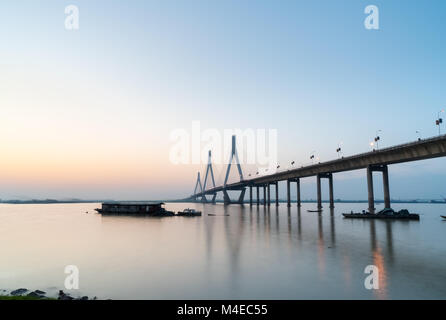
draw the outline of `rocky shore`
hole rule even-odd
[[[34,291],[24,288],[20,288],[9,292],[9,291],[0,288],[0,301],[3,297],[3,299],[14,300],[14,299],[21,300],[97,300],[97,297],[91,298],[87,296],[78,297],[74,297],[66,293],[61,290],[59,290],[57,297],[53,297],[47,296],[47,292],[40,290],[34,290]]]

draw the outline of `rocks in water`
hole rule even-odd
[[[29,293],[25,296],[28,297],[38,299],[43,299],[48,298],[45,296],[46,292],[39,290],[37,290],[30,292],[31,291],[25,288],[19,288],[21,289],[17,289],[10,292],[10,296],[23,296],[27,293]],[[6,290],[2,290],[0,291],[7,292]]]
[[[21,288],[10,292],[9,296],[23,296],[27,293],[29,293],[25,296],[32,299],[51,299],[46,296],[45,297],[46,292],[41,290],[39,290],[31,291],[25,288]],[[97,296],[91,299],[87,296],[76,297],[76,298],[71,296],[71,295],[61,290],[60,289],[58,295],[57,299],[60,300],[97,300]],[[9,291],[3,290],[5,289],[0,289],[0,293],[3,292],[7,293]]]
[[[68,294],[64,293],[61,289],[59,292],[58,300],[89,300],[89,298],[88,296],[84,296],[76,298],[74,298]]]
[[[43,296],[39,294],[34,291],[35,292],[31,292],[26,296],[30,297],[35,298],[42,298]]]
[[[74,300],[74,298],[67,294],[66,294],[61,290],[59,291],[58,300]]]
[[[45,295],[46,292],[40,290],[36,290],[32,292],[30,292],[27,296],[29,297],[43,299],[48,298]]]
[[[30,290],[26,289],[27,288],[19,288],[21,289],[17,289],[11,292],[11,295],[15,296],[22,295]]]

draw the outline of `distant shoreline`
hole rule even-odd
[[[59,200],[46,199],[48,200],[0,200],[0,204],[72,204],[112,202],[116,200]],[[395,204],[397,203],[406,204],[446,204],[446,201],[434,199],[418,200],[396,200],[392,199],[391,202]],[[202,203],[200,202],[193,202],[187,199],[182,199],[178,200],[150,200],[151,202],[178,203]],[[338,199],[333,202],[338,203],[368,203],[368,200],[344,200]],[[310,199],[308,200],[302,200],[301,203],[317,203],[317,200]],[[284,199],[279,199],[279,203],[285,203],[288,201]],[[384,203],[384,200],[375,200],[375,203]],[[223,200],[217,200],[216,203],[223,203]],[[256,204],[256,200],[253,198],[253,204]],[[249,204],[249,200],[244,202],[244,204]],[[291,203],[296,203],[296,200],[291,200]],[[327,203],[330,201],[324,200],[323,203]],[[272,198],[271,203],[276,203]],[[130,200],[126,200],[121,202],[131,201]],[[146,200],[138,200],[141,201],[148,201]],[[261,206],[263,203],[261,200]]]

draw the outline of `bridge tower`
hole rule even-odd
[[[213,172],[212,163],[212,155],[211,150],[209,150],[208,157],[208,162],[205,177],[203,185],[203,192],[206,191],[206,187],[209,174],[209,172],[212,180],[212,187],[215,188],[216,186]],[[212,203],[215,203],[216,195],[216,193],[213,194]],[[203,195],[203,202],[207,202],[206,197],[207,196]]]
[[[240,182],[244,180],[242,171],[238,155],[236,148],[236,137],[234,134],[232,137],[232,144],[231,153],[227,169],[223,187],[224,198],[224,202],[225,204],[229,204],[234,203],[243,204],[246,187],[242,186],[230,189],[233,190],[238,190],[242,191],[237,201],[233,202],[230,198],[226,188],[232,163],[232,162],[235,158],[235,163],[236,163],[240,179]]]
[[[200,172],[198,172],[196,184],[195,186],[193,196],[194,194],[194,200],[197,200],[197,190],[199,186],[200,193],[203,193],[203,188],[201,183]]]
[[[243,181],[243,175],[239,160],[238,155],[236,148],[236,137],[234,134],[232,137],[232,147],[230,159],[228,165],[224,182],[224,186],[226,187],[229,176],[230,171],[233,158],[234,159],[235,158],[236,163],[238,171],[240,177],[240,181]]]

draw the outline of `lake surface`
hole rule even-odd
[[[168,203],[166,209],[177,211],[189,207],[203,211],[204,216],[195,218],[178,217],[156,218],[124,217],[103,217],[93,212],[100,204],[0,205],[0,289],[40,289],[55,295],[60,288],[75,295],[84,295],[115,299],[403,299],[446,299],[446,223],[439,217],[446,214],[446,204],[394,204],[395,209],[406,208],[421,215],[421,221],[395,221],[345,220],[340,213],[365,209],[367,204],[337,204],[332,214],[328,208],[321,214],[306,212],[317,204],[305,203],[300,212],[294,203],[289,210],[283,202],[278,209],[273,203],[270,208],[215,205]],[[76,265],[80,272],[80,289],[71,291],[64,289],[65,274],[64,270],[66,265]],[[367,276],[363,270],[369,265],[376,265],[379,271],[379,290],[367,290],[363,284]]]

